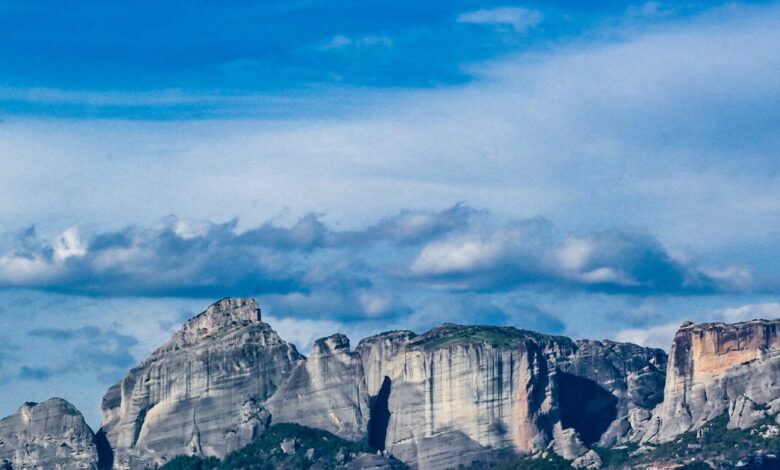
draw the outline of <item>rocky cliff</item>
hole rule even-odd
[[[445,324],[419,335],[409,331],[388,332],[363,339],[353,351],[346,336],[337,334],[316,341],[307,359],[263,322],[256,302],[250,299],[223,299],[183,325],[173,337],[108,390],[103,401],[104,425],[94,437],[80,418],[59,424],[73,407],[47,405],[36,413],[61,417],[42,420],[57,432],[33,428],[35,407],[26,407],[1,423],[0,456],[19,468],[37,459],[73,458],[61,468],[94,468],[99,452],[101,468],[136,470],[165,464],[177,456],[221,457],[250,443],[259,443],[271,425],[287,423],[326,431],[353,442],[362,442],[419,470],[451,468],[474,461],[502,461],[517,454],[534,455],[557,453],[579,467],[596,468],[603,462],[593,447],[609,447],[628,441],[661,442],[728,412],[730,426],[746,427],[780,410],[778,322],[756,321],[733,325],[720,324],[684,325],[675,337],[670,363],[664,351],[623,343],[570,339],[506,327]],[[55,448],[66,437],[73,440]]]
[[[735,324],[714,323],[694,324],[687,322],[677,332],[673,341],[664,392],[665,400],[656,409],[642,431],[637,434],[635,439],[648,442],[665,442],[685,431],[699,429],[709,421],[728,413],[728,427],[749,428],[768,415],[772,416],[780,412],[780,338],[778,332],[779,321],[756,320]]]
[[[586,444],[597,444],[602,447],[609,447],[626,440],[636,428],[644,425],[656,405],[663,401],[663,391],[667,367],[667,355],[663,350],[643,347],[633,344],[608,341],[577,340],[575,353],[558,361],[560,390],[559,398],[562,408],[562,420],[564,427],[576,428]]]
[[[93,432],[85,422],[80,412],[71,404],[61,398],[53,398],[40,404],[26,403],[20,407],[16,413],[0,420],[0,469],[4,464],[15,470],[41,469],[54,470],[96,470],[98,462],[97,448]]]
[[[537,452],[552,446],[555,452],[584,466],[596,465],[599,458],[589,451],[587,445],[601,441],[615,442],[628,434],[632,424],[631,415],[642,409],[646,414],[660,400],[666,361],[663,351],[609,342],[573,342],[567,338],[550,336],[512,328],[445,324],[419,336],[409,331],[391,332],[365,339],[356,347],[363,361],[368,390],[373,402],[369,438],[375,447],[384,449],[405,462],[420,469],[447,468],[517,452]]]
[[[369,415],[369,398],[366,388],[362,362],[359,353],[350,350],[350,343],[348,338],[340,333],[316,341],[306,361],[299,364],[287,380],[268,401],[265,405],[272,415],[274,423],[295,423],[328,431],[340,437],[355,441],[363,440],[367,434]]]
[[[220,457],[249,443],[267,428],[271,414],[262,405],[284,382],[303,358],[292,345],[282,340],[261,318],[260,311],[253,299],[223,299],[189,321],[165,344],[108,390],[103,400],[104,419],[101,431],[113,451],[113,464],[115,469],[135,469],[165,462],[175,456],[182,454]]]

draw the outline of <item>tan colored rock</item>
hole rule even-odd
[[[780,412],[780,335],[778,331],[780,320],[755,320],[731,325],[722,323],[684,324],[676,334],[673,342],[664,393],[666,399],[656,409],[643,431],[637,435],[637,440],[645,442],[665,442],[686,431],[696,429],[724,413],[728,413],[730,427],[750,427],[767,415]]]

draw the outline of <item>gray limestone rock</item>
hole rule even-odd
[[[558,368],[565,373],[559,376],[562,390],[558,399],[572,402],[573,414],[572,419],[581,430],[582,438],[587,444],[596,443],[603,447],[612,446],[627,439],[636,427],[649,417],[654,407],[663,400],[663,393],[667,364],[667,355],[663,350],[639,346],[634,344],[609,341],[578,340],[576,352],[558,363]],[[570,420],[564,415],[564,425]]]
[[[265,404],[266,408],[271,412],[274,423],[289,422],[326,430],[346,439],[356,441],[366,438],[369,415],[369,406],[362,361],[358,353],[350,350],[349,339],[341,333],[316,340],[311,352],[306,361],[299,364],[287,380]]]
[[[393,331],[364,339],[353,352],[346,336],[338,334],[317,340],[307,360],[263,322],[256,302],[250,299],[223,299],[186,323],[170,340],[108,390],[103,400],[104,422],[96,441],[108,443],[116,470],[137,470],[164,463],[178,455],[223,456],[257,439],[272,423],[288,422],[323,429],[350,440],[366,440],[375,448],[419,469],[438,469],[550,450],[587,468],[595,468],[596,461],[588,448],[594,445],[609,446],[633,437],[671,433],[662,416],[685,408],[699,422],[727,409],[735,426],[747,426],[764,416],[764,410],[780,411],[773,371],[779,368],[773,331],[747,329],[722,353],[739,355],[715,381],[701,381],[699,372],[723,366],[721,359],[689,361],[677,352],[672,377],[688,377],[665,382],[674,407],[665,411],[661,403],[667,358],[664,351],[608,341],[577,341],[508,327],[441,325],[421,335],[408,331]],[[697,384],[704,383],[705,397],[716,392],[731,398],[702,405]],[[694,340],[679,335],[674,351],[693,349]],[[391,460],[371,453],[361,458],[380,467]],[[768,377],[754,382],[743,379],[758,368]],[[16,442],[6,445],[6,452],[20,452]],[[692,385],[680,395],[678,382]],[[729,344],[731,332],[718,336]],[[344,465],[356,460],[344,454]],[[698,332],[694,324],[684,328]]]
[[[599,455],[593,450],[589,450],[584,454],[579,457],[572,462],[572,466],[576,468],[582,468],[590,470],[595,470],[601,468],[603,465],[603,461]]]
[[[122,380],[110,388],[103,399],[103,425],[101,431],[113,450],[114,469],[142,469],[149,465],[162,464],[176,455],[222,456],[247,444],[266,430],[271,416],[262,403],[274,393],[304,359],[291,344],[285,342],[265,323],[261,321],[260,310],[253,299],[228,299],[215,303],[204,312],[189,321],[165,344],[144,361],[128,372]]]
[[[53,398],[39,404],[26,403],[20,407],[16,413],[0,420],[0,464],[7,461],[14,470],[46,469],[51,470],[97,470],[98,457],[94,433],[85,422],[80,412],[71,404],[61,398]]]
[[[620,343],[572,340],[512,328],[485,326],[465,326],[445,324],[419,336],[407,331],[396,331],[364,339],[357,348],[362,358],[369,393],[373,403],[369,441],[413,467],[426,470],[453,467],[502,453],[534,453],[551,446],[558,454],[573,460],[589,452],[586,444],[618,441],[630,433],[635,409],[648,413],[661,400],[666,362],[664,351]],[[373,417],[383,405],[386,409],[386,420],[377,424]]]

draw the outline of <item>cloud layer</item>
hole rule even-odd
[[[270,221],[244,231],[237,230],[238,221],[218,224],[170,217],[154,228],[131,226],[115,231],[83,235],[74,227],[49,240],[38,237],[33,227],[16,235],[12,248],[0,255],[0,287],[20,287],[92,295],[127,296],[171,296],[212,298],[227,295],[284,295],[293,306],[297,297],[370,316],[386,315],[395,309],[402,288],[472,292],[502,292],[533,288],[588,291],[646,296],[661,295],[697,295],[756,290],[748,269],[728,268],[703,270],[693,260],[673,255],[650,235],[614,229],[575,236],[561,236],[551,222],[540,218],[499,222],[491,214],[459,204],[441,211],[403,211],[360,230],[341,231],[332,229],[316,214],[306,215],[288,227]]]

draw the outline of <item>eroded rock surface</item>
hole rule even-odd
[[[667,365],[667,355],[663,350],[638,346],[634,344],[609,341],[578,340],[576,353],[559,363],[561,391],[559,396],[564,426],[577,428],[584,442],[605,447],[614,445],[628,438],[637,426],[642,426],[649,417],[652,409],[662,401]]]
[[[502,327],[445,324],[419,336],[407,331],[390,332],[365,339],[356,347],[362,358],[369,393],[373,402],[372,410],[386,406],[388,419],[380,426],[372,426],[369,439],[407,463],[421,469],[449,468],[508,452],[534,453],[550,447],[565,458],[574,459],[587,454],[588,448],[583,441],[618,440],[631,430],[629,416],[634,408],[649,411],[661,397],[666,356],[663,351],[606,342],[574,342],[567,338]]]
[[[637,440],[653,442],[668,441],[683,432],[700,428],[707,422],[727,412],[730,427],[748,428],[767,416],[780,412],[780,336],[777,331],[780,320],[755,320],[736,324],[710,323],[699,324],[685,323],[678,331],[673,341],[665,387],[665,399],[656,409],[643,432],[637,434]]]
[[[303,359],[294,346],[282,340],[268,324],[262,322],[259,308],[253,299],[223,299],[189,321],[165,344],[108,390],[103,400],[103,420],[102,432],[113,450],[114,469],[142,469],[148,465],[161,464],[173,457],[182,454],[220,457],[249,443],[267,428],[271,416],[263,404],[284,382]]]
[[[316,341],[306,361],[299,364],[287,380],[266,403],[266,407],[271,411],[274,423],[289,422],[325,430],[345,439],[356,441],[364,439],[367,433],[369,416],[369,406],[362,361],[358,353],[350,350],[350,343],[348,338],[342,334],[336,334]]]
[[[183,325],[173,337],[108,390],[103,400],[104,424],[96,438],[102,463],[118,470],[137,470],[163,464],[178,455],[223,457],[261,437],[272,423],[293,423],[327,431],[350,441],[363,441],[419,470],[439,469],[469,465],[472,461],[497,462],[519,454],[554,452],[588,469],[599,465],[590,448],[595,445],[609,446],[647,432],[653,422],[651,411],[662,400],[667,358],[664,351],[608,341],[578,341],[507,327],[444,324],[420,335],[407,331],[394,331],[363,339],[353,352],[346,336],[338,334],[317,340],[307,359],[263,322],[256,302],[250,299],[223,299]],[[711,374],[725,362],[720,358],[685,367],[697,374]],[[748,402],[735,401],[732,408],[748,409]],[[741,351],[734,361],[753,357]],[[364,458],[380,464],[382,459],[369,455]],[[741,410],[742,421],[753,415]]]
[[[42,469],[53,470],[97,470],[98,459],[95,436],[78,410],[71,403],[59,398],[53,398],[39,404],[26,403],[20,407],[16,413],[0,420],[0,469],[3,463],[9,463],[14,470]]]

